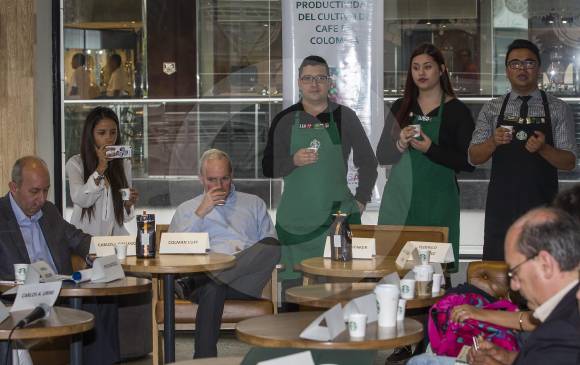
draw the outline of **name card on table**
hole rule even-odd
[[[367,324],[378,320],[377,300],[375,294],[371,293],[354,299],[348,302],[343,309],[344,322],[347,322],[349,315],[355,313],[366,314],[367,316]]]
[[[303,365],[315,365],[314,360],[310,351],[301,352],[276,358],[268,360],[258,362],[257,365],[294,365],[298,364]]]
[[[299,337],[305,339],[321,341],[329,341],[334,339],[342,332],[346,330],[342,308],[340,303],[339,303],[319,316],[300,333]],[[325,320],[326,326],[320,326],[323,321]]]
[[[19,286],[15,300],[10,312],[14,312],[26,310],[31,310],[42,304],[52,307],[57,299],[62,285],[62,281],[55,281],[50,283],[24,284]]]
[[[91,281],[99,283],[105,283],[124,278],[125,276],[123,269],[115,255],[111,255],[109,256],[102,257],[94,259],[92,270]]]
[[[115,255],[115,246],[118,244],[123,244],[127,245],[127,256],[136,256],[136,235],[128,235],[126,236],[93,236],[91,240],[91,247],[90,252],[95,253],[97,257],[102,257],[111,255]]]
[[[446,263],[455,261],[452,247],[450,243],[449,243],[414,241],[408,241],[401,251],[396,260],[396,264],[399,269],[410,269],[420,263],[417,251],[420,248],[427,248],[431,251],[430,258],[430,262],[437,263]]]
[[[352,237],[352,254],[354,259],[372,259],[376,254],[376,248],[375,239],[373,238]],[[324,254],[323,256],[326,258],[330,258],[331,256],[330,241],[328,236],[327,236],[325,245]]]
[[[41,260],[36,262],[29,265],[26,278],[25,280],[25,284],[33,284],[46,282],[59,281],[70,279],[70,276],[66,275],[59,275],[55,273],[49,264]]]
[[[10,315],[9,312],[8,308],[0,301],[0,323],[2,322]]]
[[[193,233],[189,232],[185,233],[168,232],[162,234],[159,251],[160,254],[204,254],[208,252],[209,248],[209,235],[207,232]]]

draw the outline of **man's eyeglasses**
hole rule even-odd
[[[512,268],[513,269],[508,270],[507,275],[510,279],[514,279],[514,278],[517,274],[517,270],[523,265],[531,260],[536,258],[539,255],[537,254],[534,255],[526,259]]]
[[[537,61],[533,60],[526,60],[522,61],[517,59],[513,60],[512,60],[507,63],[508,67],[512,69],[512,70],[533,69],[537,67]]]
[[[324,75],[319,75],[315,76],[309,75],[305,75],[301,77],[300,80],[305,83],[312,83],[316,81],[318,83],[323,83],[327,82],[330,78],[330,76]]]

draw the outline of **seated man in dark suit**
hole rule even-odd
[[[511,288],[515,291],[519,291],[526,299],[533,314],[541,323],[530,335],[518,353],[503,350],[487,342],[482,343],[479,351],[471,350],[469,354],[470,364],[500,364],[533,365],[555,364],[562,365],[576,365],[580,354],[580,314],[575,295],[579,289],[578,271],[580,267],[580,228],[577,221],[566,212],[551,208],[541,208],[530,211],[515,222],[507,232],[505,244],[505,253],[506,261],[510,268],[508,275],[511,279]]]
[[[32,156],[26,156],[17,160],[13,167],[9,186],[10,192],[0,199],[0,280],[14,280],[13,263],[31,263],[42,260],[48,263],[57,274],[72,274],[71,254],[75,253],[82,257],[87,257],[89,250],[91,237],[64,220],[58,209],[50,202],[46,201],[50,185],[50,178],[48,168],[42,159]],[[82,308],[95,314],[95,329],[84,336],[85,342],[83,358],[83,364],[113,364],[119,360],[119,343],[117,325],[118,319],[116,305],[98,305],[90,302]]]
[[[224,271],[190,277],[189,286],[195,286],[194,296],[190,298],[198,303],[196,322],[194,358],[216,357],[219,332],[225,299],[247,299],[259,297],[280,257],[280,247],[276,237],[276,232],[270,218],[264,201],[257,196],[237,191],[232,181],[233,175],[232,165],[228,155],[222,151],[214,149],[205,152],[200,161],[200,179],[204,188],[204,193],[179,205],[169,227],[170,232],[208,232],[211,251],[236,255],[236,265]]]

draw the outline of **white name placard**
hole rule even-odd
[[[343,311],[340,303],[339,303],[319,316],[300,333],[299,337],[305,339],[321,341],[331,341],[342,332],[346,330],[346,326],[343,317]],[[326,325],[322,325],[324,321]]]
[[[36,308],[40,304],[45,304],[52,307],[57,299],[62,285],[62,281],[56,281],[48,283],[28,284],[19,285],[16,298],[10,312],[29,310]]]
[[[4,321],[9,315],[9,311],[7,307],[0,301],[0,323]]]
[[[31,264],[29,266],[27,274],[25,281],[25,284],[32,284],[62,280],[62,278],[53,271],[49,264],[42,260]]]
[[[129,235],[127,236],[93,236],[91,240],[91,244],[97,257],[102,257],[116,254],[115,249],[116,244],[123,244],[127,245],[127,256],[136,256],[136,235]]]
[[[353,258],[358,259],[372,259],[376,254],[376,242],[374,238],[352,237],[352,252]],[[331,256],[330,243],[327,235],[325,246],[324,255],[325,258],[330,258]]]
[[[110,282],[115,280],[124,278],[125,276],[123,269],[115,255],[108,256],[102,257],[94,259],[91,278],[91,282],[98,282],[103,283]]]
[[[184,233],[167,232],[162,234],[159,251],[160,254],[204,254],[208,252],[209,248],[209,236],[207,232],[191,233],[192,232]]]
[[[454,261],[454,255],[452,247],[450,243],[449,243],[414,241],[408,241],[401,251],[396,260],[396,265],[402,269],[410,269],[419,263],[419,258],[417,253],[417,249],[422,248],[428,248],[430,251],[430,262],[435,263],[446,263]]]

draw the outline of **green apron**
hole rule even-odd
[[[342,152],[342,146],[337,126],[334,120],[332,111],[329,111],[330,119],[329,123],[322,123],[317,119],[302,111],[297,111],[294,116],[291,138],[290,155],[294,155],[299,149],[318,145],[318,159],[316,163],[296,168],[284,178],[284,189],[280,204],[277,210],[276,225],[278,236],[282,246],[282,254],[281,263],[285,265],[285,271],[280,273],[281,280],[296,279],[302,275],[293,270],[294,265],[308,258],[322,256],[327,231],[332,222],[332,214],[339,210],[350,214],[349,223],[360,224],[360,213],[356,202],[347,185],[345,168]]]
[[[447,266],[448,272],[456,272],[458,267],[459,251],[459,223],[460,209],[459,194],[454,170],[431,161],[426,155],[417,150],[410,148],[403,153],[399,162],[393,166],[383,193],[377,224],[392,225],[425,226],[441,226],[449,228],[449,241],[452,245],[455,259],[455,264]],[[439,133],[445,103],[443,95],[437,117],[414,116],[411,124],[420,124],[423,132],[430,137],[433,143],[439,144]]]

